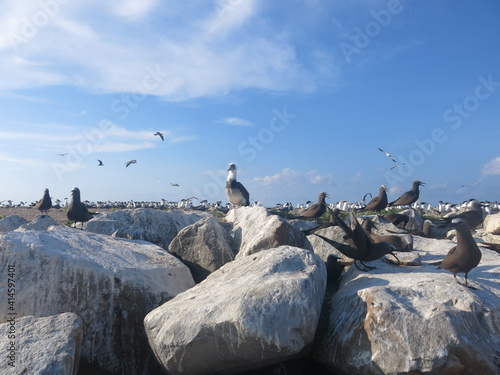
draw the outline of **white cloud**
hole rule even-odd
[[[319,66],[308,67],[300,59],[292,40],[288,40],[286,29],[276,32],[268,22],[268,27],[256,27],[255,22],[266,22],[261,17],[261,9],[266,4],[259,0],[222,0],[201,5],[197,2],[167,3],[151,0],[140,2],[129,0],[97,2],[70,2],[62,4],[30,33],[23,29],[23,20],[30,20],[44,10],[35,2],[9,0],[6,9],[12,9],[0,17],[0,56],[3,65],[0,74],[0,91],[5,91],[56,85],[79,86],[93,92],[130,92],[160,96],[167,100],[176,101],[208,96],[217,96],[244,89],[260,89],[276,91],[310,91],[316,88],[315,78],[331,71],[329,59],[320,53]],[[14,45],[9,37],[15,34],[21,37]],[[151,72],[157,68],[163,73],[158,76]],[[140,29],[136,17],[141,17]]]
[[[285,168],[280,172],[273,175],[262,177],[255,177],[253,181],[264,186],[269,185],[287,185],[285,186],[295,185],[301,183],[307,183],[315,185],[320,184],[330,185],[334,179],[331,174],[322,175],[316,170],[308,171],[304,173],[294,170],[290,168]]]
[[[236,117],[226,117],[228,118],[223,118],[217,122],[223,123],[228,125],[241,126],[252,126],[253,124],[252,122],[245,119],[240,118]]]
[[[500,173],[500,157],[497,157],[486,163],[482,170],[482,173],[486,175],[499,175]]]
[[[324,175],[320,175],[317,170],[312,170],[307,173],[307,175],[308,179],[311,184],[318,184],[331,185],[333,181],[333,177],[331,173]]]

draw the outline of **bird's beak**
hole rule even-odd
[[[425,186],[426,184],[424,182],[420,182],[420,185]]]

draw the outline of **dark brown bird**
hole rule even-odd
[[[128,167],[129,165],[137,163],[138,162],[134,159],[135,160],[131,160],[125,163],[125,166]]]
[[[453,273],[455,280],[460,284],[456,276],[457,273],[465,273],[465,286],[474,289],[473,287],[468,286],[467,276],[469,272],[479,264],[482,254],[472,236],[470,227],[464,219],[460,218],[456,218],[451,221],[451,223],[456,230],[457,238],[457,244],[448,253],[438,268],[445,269]]]
[[[47,187],[44,191],[43,197],[35,204],[34,208],[39,210],[41,213],[43,218],[46,215],[47,215],[47,211],[52,207],[52,203],[48,188]],[[45,211],[45,215],[44,214]]]
[[[362,210],[369,211],[377,211],[379,214],[381,210],[382,210],[386,208],[388,204],[388,200],[386,191],[387,189],[383,184],[379,189],[379,195],[370,200],[369,204]]]
[[[386,220],[390,221],[393,225],[397,226],[401,223],[403,223],[403,227],[404,229],[409,221],[409,216],[405,214],[401,214],[392,212],[387,214],[383,216]]]
[[[154,133],[155,136],[159,136],[163,142],[164,140],[164,134],[158,131],[159,132]]]
[[[292,217],[295,218],[318,218],[323,215],[326,211],[327,207],[325,200],[325,199],[330,196],[325,192],[321,192],[319,195],[317,203],[316,203],[312,205],[308,208],[297,214],[299,215]]]
[[[312,234],[322,229],[324,229],[333,226],[337,226],[337,224],[332,215],[330,215],[329,221],[320,225],[310,229],[302,230],[303,233],[307,236]],[[335,208],[332,210],[337,214],[337,216],[340,211],[339,209]]]
[[[484,217],[483,210],[480,201],[476,200],[472,200],[470,203],[470,207],[469,209],[454,216],[447,217],[442,219],[440,223],[445,222],[443,223],[450,224],[453,219],[457,218],[461,218],[465,220],[472,229],[483,223]]]
[[[354,259],[354,265],[360,270],[361,270],[356,263],[357,260],[365,267],[364,271],[376,268],[374,267],[370,267],[363,263],[365,261],[369,261],[376,260],[387,254],[391,254],[399,261],[397,257],[394,253],[395,249],[394,246],[386,242],[374,243],[369,236],[361,226],[351,210],[350,215],[350,227],[336,214],[329,208],[328,209],[334,218],[334,219],[345,234],[344,238],[347,244],[337,242],[316,233],[313,234],[320,237],[347,257]]]
[[[394,201],[388,203],[388,206],[405,206],[410,205],[418,200],[419,196],[419,186],[425,186],[425,183],[417,180],[413,182],[411,190],[404,193],[397,199]]]
[[[376,225],[369,219],[362,219],[362,227],[367,233],[372,240],[372,241],[376,243],[385,242],[389,243],[393,245],[397,251],[404,252],[408,252],[412,251],[413,247],[413,237],[411,234],[397,235],[380,235],[372,232],[372,228]]]
[[[82,223],[82,230],[83,228],[83,223],[88,221],[93,218],[94,213],[89,212],[87,206],[81,202],[80,192],[79,188],[76,187],[71,191],[72,197],[71,201],[68,207],[67,214],[68,219],[75,222],[75,229],[78,222]]]

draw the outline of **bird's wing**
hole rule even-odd
[[[249,193],[245,187],[240,182],[236,182],[237,187],[238,187],[241,192],[241,193],[247,202],[248,206],[250,203],[250,197]]]
[[[358,259],[357,253],[357,249],[354,248],[349,245],[342,243],[338,242],[323,236],[316,233],[313,234],[322,239],[339,251],[346,256],[353,259]]]

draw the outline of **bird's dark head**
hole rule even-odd
[[[425,186],[425,183],[418,180],[414,181],[414,183],[417,187],[420,186]]]
[[[228,166],[227,172],[228,171],[236,171],[237,169],[235,164],[234,163],[230,163]]]
[[[80,192],[79,188],[75,187],[71,190],[71,195],[73,195],[74,197],[75,194],[78,195],[80,194]]]
[[[381,185],[380,187],[380,191],[387,191],[387,187],[385,185]]]
[[[451,225],[455,228],[469,228],[467,221],[461,218],[455,218],[451,221]]]
[[[49,189],[47,188],[45,188],[44,191],[44,193],[49,193]]]
[[[330,197],[329,194],[328,194],[325,192],[321,192],[319,196],[320,200],[324,200],[325,198]]]

